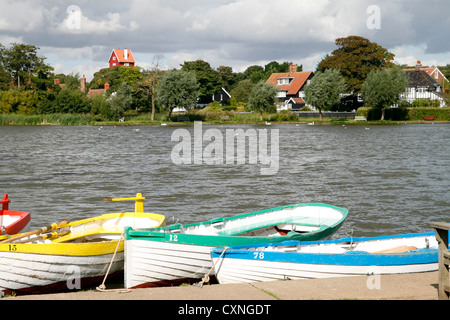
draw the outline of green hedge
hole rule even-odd
[[[434,115],[437,121],[450,121],[450,107],[442,108],[416,108],[396,108],[386,109],[385,116],[385,120],[400,121],[410,120],[413,121],[423,121],[425,116],[430,115]],[[357,116],[365,116],[369,121],[374,120],[380,120],[381,116],[381,109],[375,108],[364,107],[360,107],[357,111]]]

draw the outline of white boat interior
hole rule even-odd
[[[242,250],[270,251],[275,252],[313,253],[316,254],[343,254],[349,252],[385,253],[399,253],[423,249],[438,248],[438,243],[434,235],[414,237],[406,237],[378,239],[363,241],[354,241],[331,243],[326,243],[302,245],[302,243],[285,245],[270,245],[262,247],[256,247],[246,248]]]
[[[278,210],[262,212],[258,214],[245,215],[241,217],[229,219],[223,218],[214,219],[205,223],[189,225],[172,225],[169,232],[198,235],[241,236],[257,236],[274,237],[288,234],[290,232],[305,233],[319,230],[322,226],[327,227],[335,224],[343,218],[344,214],[338,210],[330,207],[316,206],[299,206],[297,207],[288,207]],[[169,230],[159,230],[166,233]]]

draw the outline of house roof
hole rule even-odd
[[[438,74],[440,79],[445,79],[448,83],[449,81],[445,76],[439,69],[440,68],[435,67],[429,68],[424,68],[420,67],[421,72],[422,71],[425,71],[428,75],[433,76],[433,74],[437,73]],[[405,71],[413,71],[417,70],[417,66],[416,68],[404,69],[402,70]]]
[[[434,68],[423,68],[419,69],[422,70],[426,72],[431,76],[435,73],[436,73],[441,76],[440,77],[440,78],[445,79],[448,83],[448,80],[442,72],[436,67]]]
[[[425,86],[427,87],[437,85],[439,85],[427,72],[423,70],[411,69],[406,69],[402,71],[407,71],[406,74],[408,78],[410,87],[421,87]]]
[[[304,99],[297,97],[295,98],[291,98],[290,97],[289,102],[292,101],[296,104],[306,104],[306,101],[305,103]]]
[[[412,69],[405,69],[402,71],[407,71],[406,73],[408,80],[408,87],[423,87],[432,88],[434,89],[438,87],[441,87],[439,83],[429,75],[426,71],[422,70]],[[442,92],[437,92],[433,90],[435,94],[439,96],[443,96]]]
[[[289,73],[291,72],[281,73],[273,73],[269,78],[266,83],[271,83],[273,84],[282,91],[287,91],[287,95],[296,95],[300,90],[306,82],[313,72],[309,71],[307,72],[297,72]],[[278,79],[282,78],[292,78],[292,81],[288,84],[282,85],[278,85]]]
[[[133,55],[130,49],[113,49],[110,58],[115,54],[117,59],[119,63],[135,63],[135,60]],[[128,58],[126,60],[125,57],[125,50],[127,50],[128,54]]]

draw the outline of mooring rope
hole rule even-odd
[[[205,275],[199,283],[195,284],[195,285],[200,287],[201,288],[202,288],[204,283],[208,283],[210,281],[210,277],[209,276],[212,271],[213,270],[214,270],[216,264],[222,257],[227,249],[229,249],[229,247],[224,247],[224,249],[223,251],[217,260],[210,269],[206,275],[205,273]]]
[[[125,230],[124,230],[121,235],[118,242],[112,258],[104,278],[102,284],[96,288],[97,291],[104,292],[115,292],[124,293],[131,292],[131,290],[127,289],[111,289],[107,290],[105,284],[105,282],[115,258],[117,252],[119,248],[120,244],[125,232]]]

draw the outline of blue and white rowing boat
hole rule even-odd
[[[434,233],[413,234],[375,237],[367,238],[348,238],[333,240],[307,242],[295,241],[286,241],[278,243],[215,248],[210,251],[217,279],[220,284],[235,283],[262,282],[277,280],[338,277],[373,274],[393,274],[438,271],[438,244]]]

